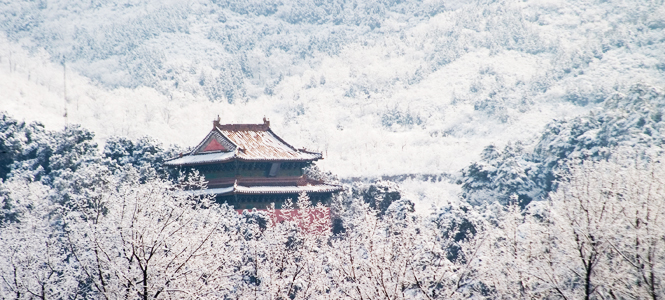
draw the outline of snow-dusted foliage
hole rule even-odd
[[[454,295],[464,289],[458,282],[441,273],[454,276],[455,262],[447,258],[444,232],[413,212],[412,204],[404,200],[393,201],[384,211],[377,202],[375,210],[361,197],[351,200],[356,203],[356,212],[346,223],[351,225],[341,234],[333,235],[327,208],[312,205],[307,195],[302,193],[293,205],[287,203],[279,213],[280,217],[293,216],[279,223],[276,211],[239,213],[224,205],[220,206],[206,198],[194,197],[162,179],[142,180],[138,170],[130,166],[117,172],[100,172],[101,164],[96,168],[92,165],[64,173],[98,178],[94,185],[79,184],[81,177],[56,177],[57,182],[71,182],[69,186],[77,186],[64,195],[60,191],[62,184],[50,186],[23,176],[15,176],[2,183],[4,200],[11,198],[20,216],[16,221],[3,223],[0,235],[2,242],[0,260],[0,292],[2,296],[20,299],[38,297],[70,298],[75,297],[110,299],[120,298],[143,299],[177,298],[181,299],[256,298],[260,299],[293,298],[299,299],[377,297],[405,298],[430,296],[439,297]],[[396,192],[394,184],[380,183],[370,189],[374,200]],[[455,281],[456,285],[441,290],[439,286]],[[187,182],[191,186],[202,182]]]
[[[197,0],[185,2],[154,1],[6,1],[0,7],[0,84],[3,91],[2,108],[20,119],[39,120],[50,127],[77,122],[94,131],[101,142],[115,135],[136,139],[147,134],[162,142],[190,146],[198,142],[218,114],[224,122],[255,123],[264,115],[271,118],[274,129],[294,144],[325,152],[322,166],[343,177],[427,173],[431,174],[454,173],[478,158],[483,147],[493,142],[500,150],[511,140],[529,140],[554,119],[571,118],[587,113],[615,92],[626,93],[637,83],[662,87],[664,67],[665,8],[660,1],[581,1],[567,0],[537,1],[345,1],[225,1]]]
[[[347,186],[346,190],[339,194],[334,196],[331,205],[332,225],[332,229],[334,233],[341,233],[345,231],[348,226],[353,227],[354,222],[352,220],[361,216],[364,211],[363,207],[366,205],[371,209],[376,210],[379,218],[386,214],[400,214],[414,212],[414,203],[407,199],[402,199],[402,192],[396,183],[388,181],[379,180],[371,184],[357,182],[351,185]]]
[[[270,221],[266,229],[254,224],[250,227],[252,233],[245,235],[247,243],[243,246],[242,267],[236,272],[243,277],[237,295],[243,298],[272,299],[312,299],[330,293],[329,281],[324,274],[330,270],[325,255],[329,254],[328,241],[331,235],[328,209],[320,205],[312,206],[309,197],[303,192],[294,203],[288,201],[278,213],[272,208],[267,213]],[[286,218],[281,222],[277,222],[281,218]]]
[[[507,116],[507,110],[532,95],[550,87],[558,80],[571,81],[577,76],[587,82],[566,86],[565,95],[570,101],[584,104],[603,100],[602,93],[620,82],[604,84],[588,76],[585,71],[597,72],[594,64],[634,46],[643,46],[645,55],[656,58],[644,62],[642,69],[661,68],[654,51],[662,42],[658,37],[663,27],[662,8],[657,2],[636,1],[632,4],[558,1],[549,3],[504,1],[476,3],[432,1],[424,3],[417,1],[267,1],[193,1],[186,4],[145,0],[128,4],[117,0],[92,3],[59,1],[18,2],[1,6],[1,28],[13,42],[26,39],[25,45],[32,50],[45,49],[56,62],[67,61],[78,71],[108,86],[150,86],[172,95],[183,93],[200,94],[214,101],[236,101],[264,94],[271,95],[282,81],[309,68],[319,68],[325,58],[344,54],[346,50],[357,46],[373,48],[378,46],[394,61],[407,59],[410,67],[376,78],[361,74],[344,87],[346,97],[392,92],[388,84],[413,85],[425,80],[433,73],[480,49],[486,49],[491,56],[511,51],[540,61],[546,57],[552,61],[539,76],[515,85],[500,71],[491,66],[481,66],[479,75],[469,89],[477,110]],[[404,107],[387,107],[383,118],[385,125],[411,126],[426,121]],[[307,89],[328,83],[326,75],[306,78]],[[577,37],[591,37],[578,42]],[[612,18],[596,18],[605,14]]]
[[[63,226],[63,235],[71,256],[81,271],[84,282],[88,282],[96,298],[110,299],[138,297],[144,299],[173,298],[219,298],[229,294],[233,289],[232,281],[227,278],[233,277],[241,249],[236,241],[243,238],[238,233],[238,219],[236,211],[210,203],[210,199],[193,197],[181,191],[172,190],[168,183],[154,180],[143,184],[137,184],[136,174],[129,174],[110,192],[101,194],[98,198],[75,204],[60,210]]]
[[[462,176],[458,181],[462,186],[464,199],[474,204],[497,201],[506,204],[510,202],[510,197],[517,195],[519,204],[523,207],[533,200],[541,200],[551,191],[555,190],[559,174],[563,171],[564,163],[570,160],[599,160],[611,158],[617,147],[631,147],[640,152],[663,152],[663,144],[665,140],[665,122],[662,117],[665,112],[665,92],[650,86],[636,85],[628,93],[614,93],[604,103],[602,109],[595,110],[586,115],[567,120],[555,121],[547,125],[538,141],[530,145],[524,145],[520,142],[509,144],[501,151],[492,145],[485,148],[481,155],[481,161],[472,164],[462,171]]]
[[[534,202],[523,212],[515,205],[511,206],[499,217],[497,225],[486,232],[487,246],[482,254],[487,260],[480,266],[485,273],[482,281],[490,287],[496,295],[512,295],[518,298],[547,298],[588,299],[621,298],[657,299],[665,295],[665,257],[663,236],[665,232],[665,213],[662,157],[652,156],[646,161],[635,159],[635,152],[608,161],[590,162],[572,162],[556,193],[551,194],[548,202]]]
[[[167,159],[176,157],[179,149],[175,148],[165,149],[160,143],[149,137],[143,137],[135,141],[127,138],[119,137],[111,137],[106,142],[103,151],[103,158],[108,159],[108,163],[110,171],[115,171],[127,166],[132,166],[138,170],[141,175],[142,180],[158,177],[171,176],[173,177],[178,175],[165,168],[162,163]]]
[[[511,299],[656,299],[665,297],[663,155],[665,100],[665,5],[662,0],[510,0],[488,1],[280,0],[102,1],[39,0],[0,2],[0,108],[16,118],[0,112],[0,298],[15,299],[161,299],[377,299]],[[161,143],[193,146],[203,137],[217,114],[226,123],[257,123],[263,115],[271,119],[272,128],[292,144],[324,153],[323,161],[305,171],[313,179],[340,184],[358,178],[438,178],[427,183],[415,180],[419,194],[406,193],[396,183],[385,180],[352,183],[331,201],[330,218],[320,217],[328,208],[312,207],[304,193],[282,211],[236,211],[205,198],[192,197],[170,180],[186,180],[164,169],[161,162],[181,151]],[[188,174],[189,185],[201,184],[195,174]],[[439,205],[430,211],[417,205],[427,202]],[[457,184],[440,182],[452,178]]]
[[[583,161],[572,159],[561,169],[557,190],[550,193],[546,201],[520,202],[519,189],[498,190],[509,194],[506,204],[453,202],[426,215],[414,213],[413,203],[403,197],[397,184],[386,181],[353,185],[335,198],[330,207],[313,206],[305,193],[279,210],[235,212],[231,207],[185,192],[167,178],[144,172],[163,154],[154,152],[144,160],[133,158],[126,149],[145,149],[140,142],[118,141],[102,153],[90,139],[91,132],[76,127],[49,134],[52,153],[40,178],[32,175],[36,169],[12,160],[9,175],[0,182],[0,199],[3,204],[0,225],[0,297],[15,299],[53,298],[136,299],[192,299],[246,298],[263,299],[377,299],[560,298],[576,299],[621,298],[659,299],[665,295],[665,230],[665,170],[659,148],[614,148],[612,156]],[[491,160],[507,157],[497,167],[510,166],[510,148],[502,153],[490,148],[483,155]],[[177,179],[189,187],[205,183],[193,174]],[[13,139],[6,149],[25,147],[25,139]],[[503,185],[511,188],[509,179]]]
[[[2,187],[11,191],[1,196],[5,202],[9,197],[14,201],[13,207],[20,216],[20,222],[6,222],[0,221],[0,265],[0,297],[7,299],[65,299],[70,298],[74,295],[85,295],[85,287],[81,286],[79,280],[80,270],[73,264],[69,262],[69,252],[66,245],[66,241],[58,229],[60,220],[54,213],[57,206],[47,200],[48,188],[39,182],[30,182],[22,179],[18,179],[5,184],[1,183]]]
[[[457,182],[461,185],[464,192],[462,195],[468,202],[476,205],[491,201],[497,201],[504,204],[511,203],[511,195],[518,195],[517,201],[523,206],[527,204],[534,198],[541,195],[542,191],[535,184],[530,176],[536,164],[524,158],[526,154],[521,142],[513,144],[509,143],[500,153],[493,144],[485,148],[481,155],[481,161],[474,163],[462,171],[462,179]]]
[[[50,144],[50,139],[42,124],[36,123],[27,124],[24,122],[20,122],[12,118],[5,113],[0,113],[0,174],[0,178],[6,179],[13,168],[18,167],[12,165],[16,162],[20,162],[23,168],[28,168],[36,171],[37,179],[47,166],[48,157],[51,155],[52,150],[47,146]]]

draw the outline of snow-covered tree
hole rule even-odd
[[[489,286],[497,296],[527,298],[551,297],[572,299],[629,298],[645,298],[656,299],[663,296],[664,292],[662,283],[665,273],[663,245],[665,209],[663,205],[662,163],[660,157],[624,151],[609,161],[585,162],[571,161],[557,191],[551,194],[547,202],[533,202],[525,212],[511,205],[502,213],[495,227],[486,232],[489,241],[483,249],[484,256],[493,261],[482,266],[487,272],[479,279]]]
[[[472,164],[462,171],[462,177],[457,183],[462,184],[463,196],[468,202],[477,205],[497,201],[505,205],[515,201],[523,207],[536,198],[541,196],[542,190],[533,181],[534,163],[528,159],[521,143],[518,142],[514,145],[509,142],[501,152],[494,145],[486,146],[481,155],[481,161]],[[512,198],[516,194],[516,200]]]
[[[268,209],[269,225],[264,230],[259,226],[252,226],[255,231],[247,240],[244,256],[246,261],[241,270],[243,278],[239,295],[246,298],[269,299],[310,299],[317,298],[331,293],[326,274],[329,268],[325,256],[330,250],[327,243],[331,233],[329,209],[319,204],[313,207],[309,198],[305,193],[301,193],[294,204],[289,199],[280,210]]]
[[[615,293],[627,298],[660,299],[665,295],[665,168],[662,156],[647,155],[646,157],[628,157],[624,154],[623,159],[610,163],[597,163],[592,171],[585,170],[584,175],[605,178],[603,180],[612,184],[606,184],[605,193],[613,193],[621,212],[620,226],[612,238],[608,241],[618,260],[612,271],[620,273],[619,284]]]
[[[166,175],[175,175],[162,165],[164,161],[177,155],[175,148],[165,149],[160,143],[149,137],[143,137],[137,140],[133,140],[121,137],[112,137],[107,140],[102,153],[103,159],[109,159],[105,162],[109,167],[109,169],[113,172],[125,166],[130,165],[138,170],[143,181],[157,177],[169,177]]]
[[[230,279],[234,277],[240,250],[237,240],[241,238],[237,230],[238,214],[227,207],[220,207],[206,198],[194,197],[173,187],[170,183],[155,179],[139,185],[137,173],[123,178],[114,189],[74,206],[62,208],[61,212],[65,228],[64,236],[72,256],[80,266],[81,271],[98,297],[107,299],[124,298],[156,299],[161,298],[220,298],[234,289]]]
[[[482,260],[478,268],[483,270],[478,279],[491,288],[490,294],[498,298],[510,299],[541,298],[548,293],[540,293],[538,275],[531,274],[530,264],[537,260],[538,240],[532,240],[533,235],[529,230],[537,230],[538,226],[530,226],[524,223],[529,216],[525,216],[522,210],[515,202],[506,207],[497,219],[495,226],[489,226],[484,234],[487,240],[481,252]],[[516,194],[513,198],[517,198]]]
[[[354,223],[343,233],[331,240],[331,248],[327,259],[330,270],[329,276],[334,287],[331,291],[333,298],[372,299],[436,299],[465,298],[478,292],[471,286],[475,282],[471,264],[476,261],[475,256],[478,245],[469,233],[464,240],[455,241],[453,234],[426,218],[419,217],[407,208],[404,199],[391,204],[384,214],[364,203],[360,215],[350,221]],[[451,258],[448,251],[454,242],[458,244],[458,258]],[[455,225],[448,224],[452,232]]]
[[[79,294],[83,295],[78,268],[68,258],[69,253],[65,246],[58,218],[52,214],[53,206],[48,199],[48,187],[43,185],[39,182],[30,182],[22,179],[18,179],[4,184],[11,192],[0,197],[11,197],[16,200],[16,209],[20,211],[20,222],[7,223],[0,227],[0,297],[7,299],[61,299],[74,298]]]
[[[517,201],[523,207],[533,200],[542,200],[550,191],[556,191],[558,182],[570,160],[601,160],[611,158],[618,147],[630,147],[658,152],[663,152],[663,133],[665,126],[662,116],[665,112],[665,93],[657,88],[642,84],[636,84],[624,93],[615,92],[607,95],[603,108],[569,120],[556,120],[547,125],[536,142],[530,145],[524,145],[520,142],[510,143],[501,151],[494,145],[487,146],[481,154],[481,159],[462,170],[462,175],[457,183],[462,185],[463,196],[467,201],[475,205],[497,201],[506,204],[510,202],[510,197],[517,195]]]
[[[4,112],[0,112],[0,178],[6,179],[11,174],[12,170],[19,168],[31,170],[30,174],[23,175],[35,179],[39,179],[45,174],[48,167],[48,160],[52,153],[50,146],[52,140],[42,124],[36,123],[27,124],[14,119],[9,116]]]

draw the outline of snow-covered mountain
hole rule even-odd
[[[79,123],[95,132],[102,142],[112,135],[135,137],[146,135],[185,147],[195,145],[206,133],[214,117],[220,115],[223,122],[258,122],[266,115],[276,131],[293,144],[324,152],[322,167],[344,177],[427,173],[432,174],[455,173],[479,158],[483,147],[493,144],[501,148],[510,141],[523,140],[528,147],[551,120],[570,118],[601,108],[599,104],[616,93],[625,93],[637,84],[660,87],[665,83],[665,11],[664,1],[322,1],[150,1],[41,1],[7,1],[0,3],[0,110],[25,121],[39,120],[54,130],[67,123]],[[403,187],[435,202],[459,191],[455,185],[442,183],[435,188],[417,181],[406,181]]]
[[[0,299],[40,298],[299,299],[473,299],[478,298],[653,299],[665,297],[665,24],[665,0],[501,0],[497,1],[385,0],[186,0],[0,0]],[[219,114],[222,123],[258,123],[268,116],[274,131],[295,146],[321,151],[326,158],[304,172],[313,179],[345,185],[323,208],[304,193],[284,202],[279,218],[275,211],[242,210],[191,190],[206,187],[205,178],[164,167],[164,161],[199,143]]]

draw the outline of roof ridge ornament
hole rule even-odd
[[[268,130],[270,126],[270,120],[264,116],[263,119],[263,123],[265,127],[265,130]]]
[[[217,128],[220,124],[220,122],[221,120],[219,115],[217,115],[217,118],[213,120],[213,130]]]

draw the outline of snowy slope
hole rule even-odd
[[[500,146],[511,140],[532,140],[550,120],[583,115],[616,91],[623,91],[638,83],[663,87],[665,73],[665,7],[662,1],[501,1],[492,3],[424,1],[339,1],[335,2],[301,1],[99,1],[45,1],[0,3],[0,27],[5,34],[0,39],[0,108],[21,119],[41,121],[54,129],[67,122],[80,123],[96,132],[101,141],[113,134],[134,137],[149,135],[167,143],[193,146],[204,136],[216,114],[225,122],[259,122],[264,115],[270,118],[275,131],[293,144],[324,152],[322,167],[345,177],[422,173],[438,174],[456,172],[477,158],[483,147],[492,143]],[[432,193],[416,182],[406,184],[423,195]],[[66,67],[66,102],[62,61]]]

